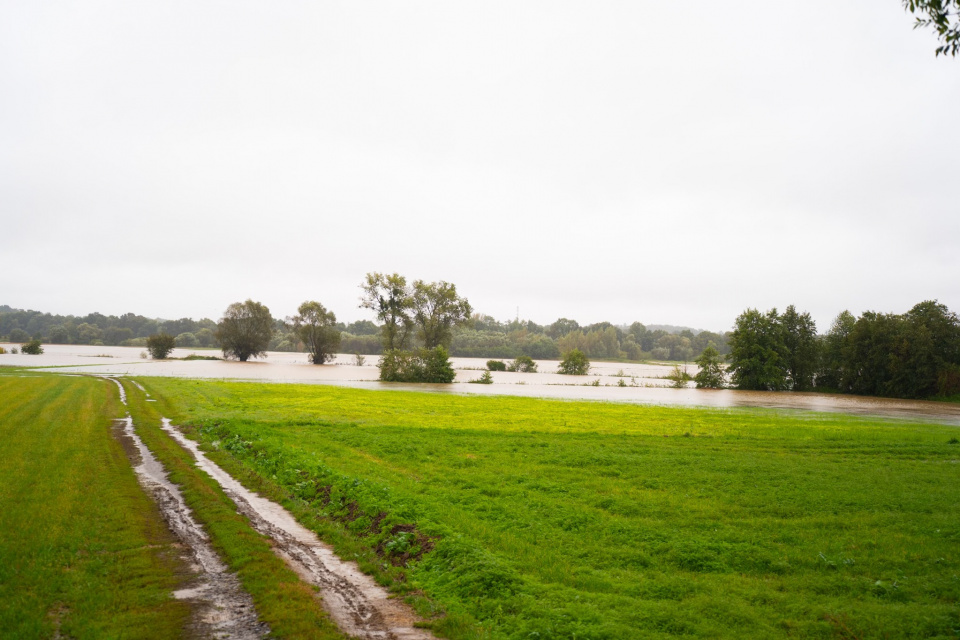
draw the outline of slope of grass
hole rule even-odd
[[[731,411],[355,390],[334,387],[144,379],[150,391],[166,399],[173,416],[256,489],[284,495],[299,517],[385,582],[410,595],[425,613],[435,612],[437,633],[457,638],[802,637],[948,638],[960,636],[960,431],[953,427],[838,416],[751,410]]]
[[[112,383],[91,378],[40,376],[26,378],[0,374],[0,638],[48,638],[57,635],[76,638],[104,638],[119,637],[162,638],[178,637],[189,615],[188,604],[172,600],[171,592],[181,584],[182,569],[174,542],[151,499],[142,492],[122,447],[111,434],[112,418],[124,415]]]

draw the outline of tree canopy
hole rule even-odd
[[[452,327],[464,325],[469,321],[472,311],[470,304],[466,299],[458,296],[455,285],[443,281],[431,283],[418,280],[413,283],[411,295],[411,304],[413,311],[413,319],[417,326],[417,333],[425,348],[431,349],[438,346],[449,347],[452,337]]]
[[[361,288],[363,292],[360,307],[372,310],[381,324],[381,339],[385,350],[404,349],[407,345],[408,339],[413,325],[410,313],[412,302],[405,277],[396,273],[388,275],[374,272],[367,274]]]
[[[341,340],[340,332],[336,326],[336,318],[333,312],[326,309],[321,303],[314,301],[306,301],[299,306],[298,313],[293,319],[294,328],[297,335],[306,346],[312,363],[320,365],[333,358]]]
[[[242,303],[234,303],[229,306],[218,324],[216,336],[225,357],[234,357],[243,362],[250,358],[264,356],[273,334],[274,319],[265,305],[249,299]]]

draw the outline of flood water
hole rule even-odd
[[[243,380],[288,383],[328,384],[369,389],[407,390],[443,393],[499,395],[626,402],[631,403],[728,408],[753,407],[844,413],[932,421],[960,425],[960,404],[811,393],[684,389],[669,388],[671,382],[662,378],[672,370],[672,365],[636,364],[596,362],[587,376],[564,376],[556,373],[557,361],[538,361],[539,373],[492,372],[492,385],[467,384],[482,375],[487,358],[451,358],[457,375],[455,383],[448,385],[415,385],[378,382],[377,356],[365,356],[365,365],[357,366],[353,355],[339,354],[333,363],[320,366],[309,364],[304,353],[269,352],[266,358],[243,363],[235,361],[175,360],[155,361],[141,358],[142,348],[77,345],[44,345],[45,353],[39,356],[0,353],[0,365],[50,367],[51,372]],[[171,357],[181,358],[192,354],[218,356],[220,351],[176,348]],[[693,376],[698,368],[690,364],[687,371]]]

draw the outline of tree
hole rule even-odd
[[[844,380],[848,378],[845,371],[845,358],[844,354],[849,342],[849,336],[856,323],[856,318],[846,309],[835,318],[827,335],[823,338],[820,371],[816,378],[816,386],[820,389],[843,392],[850,391]]]
[[[693,377],[697,388],[723,388],[725,385],[725,373],[721,355],[712,345],[708,345],[701,354],[695,361],[699,368],[698,373]]]
[[[789,305],[780,319],[785,350],[784,357],[787,376],[790,387],[796,391],[806,391],[813,388],[815,375],[819,368],[820,354],[820,343],[817,337],[816,326],[809,313],[798,313],[793,305]]]
[[[913,28],[922,28],[931,27],[937,32],[939,40],[942,44],[935,50],[937,57],[941,54],[955,56],[960,50],[960,0],[902,0],[904,7],[912,14],[919,14]]]
[[[234,357],[244,363],[251,357],[259,357],[264,355],[272,337],[274,321],[269,310],[265,305],[249,299],[242,303],[234,303],[229,306],[217,326],[216,336],[225,357]]]
[[[470,319],[472,308],[467,300],[458,296],[455,285],[443,281],[431,283],[418,280],[413,283],[411,302],[414,320],[418,328],[418,336],[426,349],[431,349],[440,346],[449,347],[452,337],[452,327],[465,325]]]
[[[565,375],[586,375],[590,368],[590,363],[586,355],[578,349],[573,349],[564,355],[558,367],[558,373]]]
[[[320,365],[333,358],[334,354],[340,345],[341,335],[336,325],[336,317],[332,311],[327,311],[321,303],[314,301],[305,301],[298,309],[298,315],[294,316],[293,321],[294,331],[307,347],[312,364]]]
[[[366,274],[365,282],[360,286],[363,292],[360,307],[373,310],[381,324],[381,338],[384,350],[405,349],[413,324],[410,313],[412,301],[405,277],[395,273],[390,275],[375,272]]]
[[[41,355],[44,351],[41,345],[41,341],[38,339],[34,339],[21,345],[21,353],[25,354],[34,355]]]
[[[423,383],[453,383],[456,374],[449,361],[449,355],[444,347],[439,346],[432,349],[419,349],[415,352],[396,350],[385,351],[378,364],[381,381]]]
[[[733,383],[740,389],[753,390],[784,390],[788,388],[786,365],[783,355],[786,349],[783,340],[780,318],[775,308],[763,314],[755,309],[748,309],[736,319],[735,328],[730,337],[731,352],[730,357],[730,370]]]
[[[173,350],[175,346],[175,338],[165,333],[158,333],[148,337],[146,343],[146,347],[152,358],[157,359],[165,359]]]

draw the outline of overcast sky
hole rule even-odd
[[[400,272],[410,279],[453,281],[477,310],[504,320],[517,314],[544,324],[556,320],[668,323],[725,331],[743,309],[795,306],[812,313],[822,332],[839,310],[900,312],[933,297],[960,313],[960,203],[958,193],[960,58],[935,58],[936,35],[913,27],[899,0],[679,2],[58,2],[1,1],[0,13],[0,304],[66,314],[133,312],[154,317],[219,317],[229,303],[252,297],[282,318],[307,299],[319,300],[345,321],[371,317],[356,305],[365,272]]]

